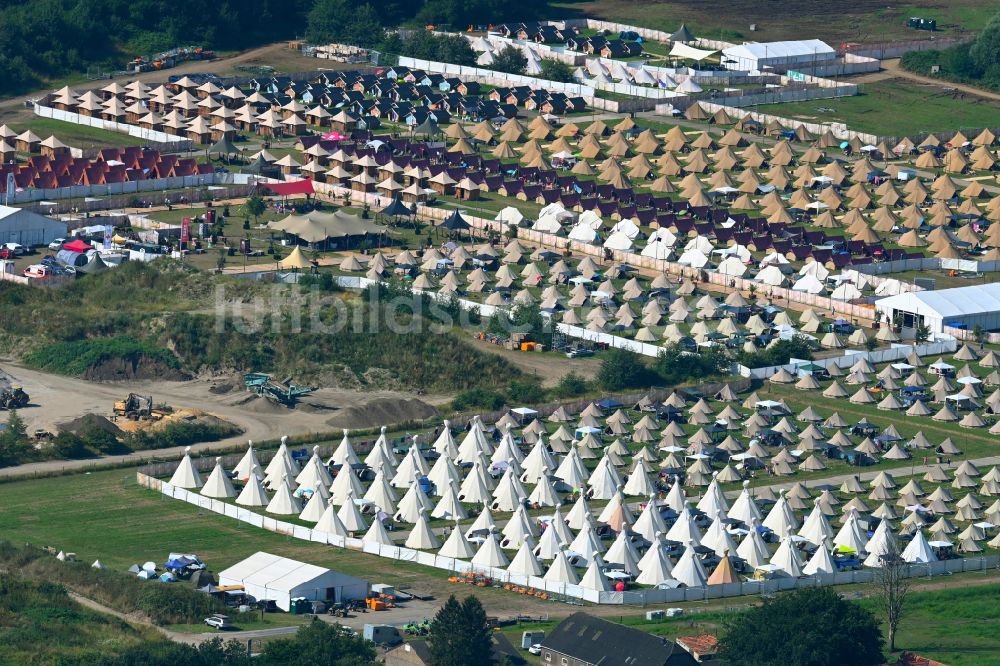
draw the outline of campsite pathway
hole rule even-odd
[[[922,83],[960,91],[977,97],[995,100],[1000,100],[1000,93],[991,92],[981,88],[936,78],[920,75],[902,68],[899,59],[882,60],[882,68],[888,72],[891,72],[894,77],[903,78]]]

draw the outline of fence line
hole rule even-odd
[[[52,108],[35,103],[33,107],[35,115],[74,124],[86,126],[129,135],[143,141],[169,146],[169,150],[176,151],[188,150],[193,146],[193,142],[189,139],[149,129],[142,128],[134,125],[117,122]]]
[[[530,587],[557,595],[599,604],[614,605],[643,605],[771,593],[790,589],[870,582],[875,574],[871,569],[800,578],[780,578],[764,581],[750,581],[723,585],[670,589],[649,589],[619,592],[602,592],[575,585],[547,581],[540,577],[514,574],[503,569],[477,566],[469,562],[400,546],[379,544],[352,537],[345,537],[279,520],[180,488],[138,470],[136,476],[139,485],[196,506],[201,510],[210,511],[268,531],[305,541],[358,551],[394,560],[411,562],[451,572],[468,573],[473,572],[491,577],[498,582]],[[1000,567],[1000,555],[958,559],[907,566],[906,577],[917,577],[976,571]]]

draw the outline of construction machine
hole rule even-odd
[[[121,416],[132,420],[147,419],[154,417],[152,396],[142,396],[134,393],[130,393],[122,400],[116,401],[114,405],[114,415]]]
[[[312,393],[315,388],[298,386],[292,382],[290,377],[280,382],[274,381],[271,375],[264,373],[248,373],[243,376],[247,390],[289,407],[294,407],[298,399]]]
[[[0,408],[11,409],[18,409],[27,406],[30,398],[21,386],[13,385],[0,391]]]

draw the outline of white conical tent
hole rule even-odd
[[[468,517],[468,513],[462,505],[458,498],[458,492],[453,481],[446,486],[446,489],[441,499],[433,509],[431,514],[434,518],[439,519],[443,518],[464,520]]]
[[[624,495],[634,497],[645,497],[655,491],[655,487],[646,472],[641,459],[636,459],[628,478],[623,488]]]
[[[742,522],[749,527],[754,521],[762,521],[762,514],[750,494],[748,486],[750,482],[744,482],[744,488],[728,512],[728,517]]]
[[[265,468],[265,483],[276,487],[280,482],[282,475],[287,475],[291,478],[295,478],[301,471],[297,463],[291,456],[287,447],[287,437],[283,435],[278,451]]]
[[[841,528],[835,536],[833,540],[834,545],[847,552],[855,552],[860,554],[866,550],[868,540],[864,530],[861,528],[860,517],[856,509],[851,508],[849,511],[847,518]]]
[[[552,455],[548,450],[545,444],[544,438],[540,436],[529,453],[522,462],[524,472],[519,479],[524,483],[536,483],[550,470],[556,469],[557,465]],[[557,473],[557,477],[562,478]]]
[[[444,420],[442,430],[432,446],[433,449],[442,456],[451,459],[458,457],[458,447],[453,438],[450,427],[450,421]]]
[[[582,529],[586,525],[592,522],[592,517],[590,509],[587,502],[585,493],[581,493],[565,518],[569,527],[578,531]]]
[[[429,472],[429,466],[418,448],[416,438],[414,438],[413,444],[409,449],[398,466],[396,473],[391,482],[394,488],[406,488],[411,484],[416,476],[426,476]]]
[[[508,467],[505,472],[493,494],[494,501],[491,505],[492,509],[505,512],[512,512],[525,500],[525,492],[519,481],[515,478],[511,467]]]
[[[387,546],[393,546],[395,545],[383,522],[377,518],[372,523],[362,539],[363,542],[376,543]]]
[[[569,546],[573,539],[567,539],[550,523],[549,527],[542,532],[538,545],[534,550],[535,554],[542,559],[547,560],[551,560],[564,548]]]
[[[834,536],[833,530],[822,511],[818,500],[817,499],[812,510],[804,522],[802,527],[799,532],[799,536],[801,536],[817,546],[822,546],[826,541]]]
[[[737,545],[732,536],[726,528],[723,520],[725,519],[724,512],[719,511],[702,538],[701,545],[712,549],[720,558],[730,552],[735,553],[737,549]]]
[[[235,501],[236,504],[243,506],[267,506],[269,502],[260,477],[260,469],[257,465],[249,474],[244,487]]]
[[[294,479],[296,484],[302,487],[312,488],[318,480],[325,487],[329,487],[335,480],[319,456],[319,447],[315,445],[312,455],[305,465],[302,470]]]
[[[345,538],[349,535],[346,527],[339,517],[335,507],[331,501],[328,501],[323,513],[313,529],[323,532]]]
[[[784,537],[798,528],[797,520],[784,495],[784,491],[782,490],[778,500],[769,512],[762,524],[770,529],[780,537]]]
[[[172,486],[188,489],[194,489],[201,488],[203,483],[190,455],[191,447],[186,447],[184,455],[180,463],[171,478],[169,482]]]
[[[639,557],[634,545],[628,537],[626,530],[622,530],[618,534],[615,540],[604,556],[605,562],[621,565],[623,570],[630,575],[635,576],[641,572],[638,564]]]
[[[578,585],[580,581],[575,570],[569,563],[565,550],[560,550],[556,555],[551,565],[550,565],[543,578],[546,582],[563,584],[568,585]]]
[[[406,493],[400,502],[393,519],[399,522],[415,523],[424,509],[433,509],[432,503],[421,488],[419,483],[414,482],[410,486]]]
[[[478,566],[484,567],[505,568],[511,563],[501,548],[499,543],[496,538],[495,534],[490,532],[472,559],[472,563]]]
[[[328,505],[330,497],[322,492],[322,486],[317,482],[315,489],[311,494],[308,501],[298,517],[304,521],[315,523],[322,517]]]
[[[589,473],[586,468],[575,447],[573,447],[562,460],[559,464],[554,475],[572,488],[580,488],[586,484],[589,477]]]
[[[284,477],[275,492],[265,511],[272,514],[279,515],[297,515],[301,513],[302,508],[298,500],[293,494],[287,477]]]
[[[869,554],[863,563],[866,567],[880,568],[883,564],[883,556],[887,555],[891,552],[898,552],[895,537],[888,522],[883,520],[879,524],[868,543],[866,549]]]
[[[344,465],[332,482],[329,487],[329,492],[335,503],[339,505],[347,501],[348,494],[358,497],[364,496],[365,490],[353,467],[349,465]],[[315,482],[322,483],[318,478]]]
[[[669,557],[666,552],[662,539],[662,534],[658,534],[652,541],[652,544],[638,564],[641,572],[635,579],[637,583],[647,585],[657,585],[674,580],[672,573],[673,567]]]
[[[760,534],[756,528],[759,523],[755,522],[748,533],[741,542],[738,547],[736,552],[739,557],[746,561],[749,566],[753,567],[757,567],[766,563],[770,556],[766,546]]]
[[[328,464],[345,465],[355,465],[361,463],[350,442],[348,429],[343,429],[343,437],[338,447],[328,461]]]
[[[551,480],[547,475],[543,475],[539,480],[529,496],[528,503],[542,507],[555,507],[561,505],[561,500],[552,484]]]
[[[771,560],[770,563],[778,567],[790,577],[798,577],[802,575],[802,564],[801,557],[790,536],[786,536],[782,541]]]
[[[484,503],[481,511],[472,524],[465,532],[467,539],[478,533],[493,532],[497,530],[497,526],[494,520],[488,504]]]
[[[689,543],[672,572],[673,578],[682,584],[688,587],[705,587],[707,579],[707,574],[701,561],[694,549],[694,544]]]
[[[928,543],[922,531],[918,529],[914,534],[913,538],[901,554],[903,561],[912,564],[923,564],[937,561],[937,557]]]
[[[379,469],[374,479],[369,487],[363,495],[363,499],[370,501],[381,511],[391,515],[395,514],[397,510],[396,504],[397,496],[394,490],[385,477],[382,469]]]
[[[476,461],[472,468],[463,481],[459,490],[459,497],[462,502],[479,504],[489,502],[492,500],[484,468],[480,462]]]
[[[426,511],[421,515],[408,536],[404,545],[408,548],[422,550],[438,549],[442,545],[433,532],[428,521]]]
[[[602,564],[599,557],[591,560],[583,576],[580,581],[580,586],[586,589],[594,590],[600,592],[606,592],[611,591],[611,587],[606,577],[601,568]]]
[[[603,546],[593,526],[587,524],[577,535],[568,549],[584,560],[588,562],[598,555],[602,554],[604,550]]]
[[[378,460],[388,460],[391,470],[394,471],[399,462],[393,453],[388,443],[387,433],[387,426],[382,426],[380,434],[373,446],[372,450],[365,459],[365,464],[372,469],[378,469]]]
[[[701,535],[695,523],[689,507],[685,505],[678,516],[676,520],[667,533],[666,538],[671,541],[685,544],[700,545],[701,541]]]
[[[469,542],[461,530],[458,521],[455,525],[442,547],[438,552],[440,556],[464,560],[471,558],[475,554],[475,550]]]
[[[215,466],[213,470],[210,474],[201,490],[201,494],[207,497],[218,498],[232,498],[236,497],[236,492],[232,483],[228,475],[222,466],[221,462],[222,458],[217,456]]]
[[[511,562],[507,569],[508,573],[526,576],[533,576],[540,577],[544,572],[544,568],[535,555],[529,542],[525,541],[520,546],[514,558]]]
[[[706,490],[704,495],[696,505],[699,510],[710,516],[714,516],[719,511],[728,512],[729,507],[715,475]]]
[[[803,574],[811,576],[822,574],[829,575],[837,572],[836,566],[832,558],[830,548],[825,544],[819,546],[805,565],[802,570]]]
[[[241,480],[245,480],[249,478],[252,470],[261,467],[257,459],[252,440],[248,442],[248,448],[239,462],[233,470],[237,479]]]
[[[368,529],[368,525],[360,509],[354,500],[353,496],[349,496],[338,512],[338,517],[348,532],[354,534],[366,531]]]

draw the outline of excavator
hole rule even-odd
[[[114,415],[119,416],[134,420],[157,418],[161,416],[153,410],[153,400],[152,396],[142,396],[134,393],[130,393],[122,400],[116,401],[114,405]]]
[[[11,409],[18,409],[27,406],[30,400],[29,395],[25,392],[21,386],[13,385],[8,388],[0,389],[0,408]]]

